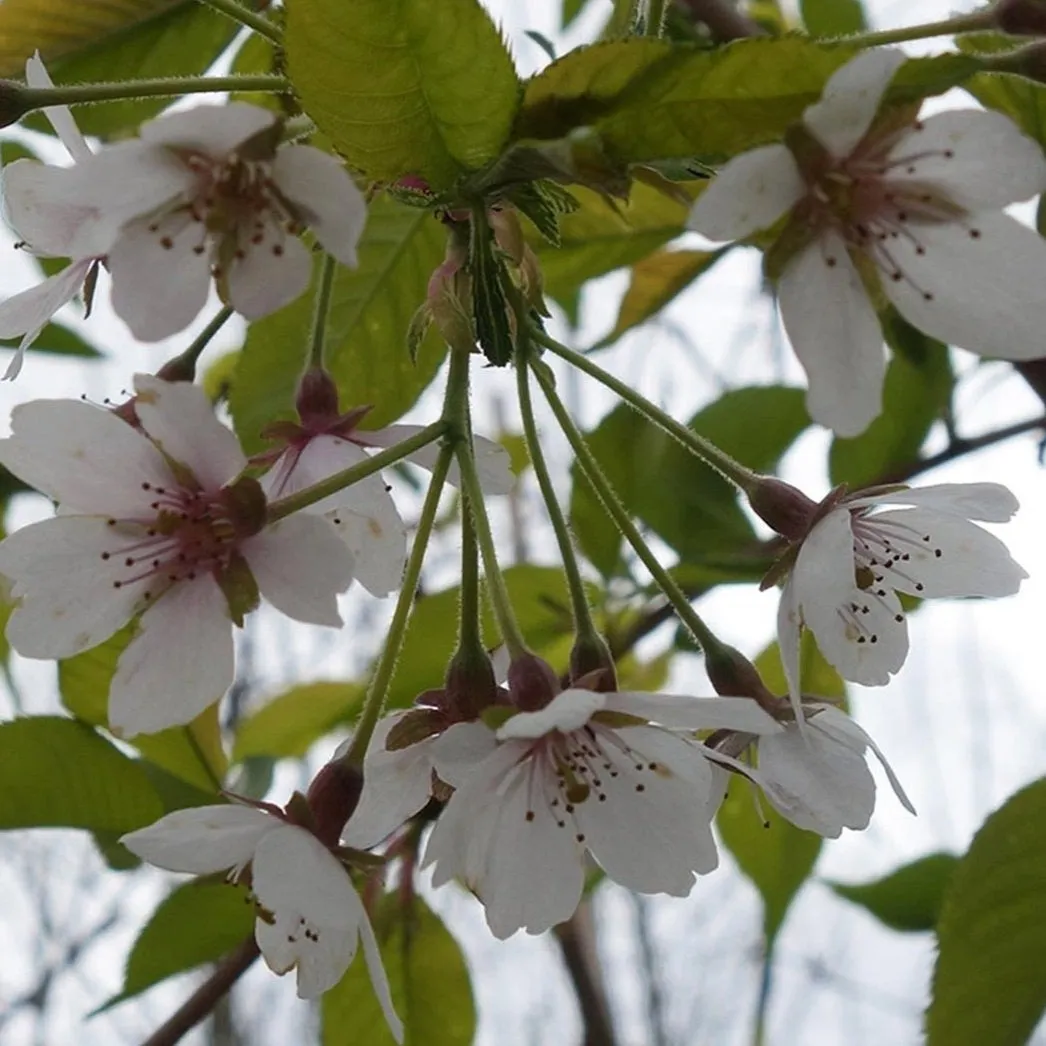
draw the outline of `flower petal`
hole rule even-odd
[[[859,435],[880,412],[885,362],[880,324],[842,237],[829,230],[790,259],[778,283],[778,298],[782,319],[790,341],[808,377],[807,405],[812,417],[845,438]]]
[[[365,909],[359,924],[359,933],[363,948],[364,956],[373,988],[382,1010],[391,1033],[397,1043],[402,1044],[405,1036],[405,1029],[395,1010],[391,995],[391,991],[376,938]]]
[[[497,741],[539,738],[555,730],[565,732],[578,729],[586,724],[594,713],[605,706],[606,695],[593,691],[582,689],[568,689],[555,696],[545,708],[531,712],[518,712],[506,721],[496,732]]]
[[[232,481],[246,468],[247,462],[235,434],[216,418],[213,406],[202,389],[188,382],[169,382],[149,375],[139,374],[133,379],[136,392],[135,409],[142,427],[149,436],[170,458],[189,469],[204,489],[215,491]]]
[[[289,145],[278,150],[273,165],[273,180],[286,198],[299,208],[324,249],[344,265],[355,267],[357,263],[356,246],[362,233],[367,216],[366,201],[338,158],[315,148],[304,145]]]
[[[62,505],[64,509],[122,519],[153,518],[148,497],[143,496],[143,484],[169,486],[174,480],[161,454],[140,432],[111,412],[78,400],[35,400],[15,407],[12,413],[12,436],[0,441],[0,462],[18,477]]]
[[[934,192],[942,192],[955,203],[970,210],[997,209],[1040,193],[1046,189],[1046,160],[1039,145],[1021,132],[1011,119],[999,112],[980,110],[954,110],[934,115],[915,125],[890,152],[888,161],[896,165],[889,175],[890,186],[913,183],[918,187],[931,186]]]
[[[1035,232],[1004,213],[985,212],[969,216],[968,223],[911,224],[908,235],[889,241],[889,257],[902,279],[885,275],[881,282],[886,295],[908,321],[931,336],[982,355],[1015,360],[1035,359],[1046,355],[1046,297],[1041,292],[1040,273],[1046,269],[1046,241]]]
[[[433,745],[433,764],[438,775],[441,779],[455,788],[459,787],[484,758],[491,754],[498,747],[494,732],[481,721],[455,723],[435,739]]]
[[[229,301],[233,308],[248,320],[255,320],[274,313],[300,296],[308,287],[312,271],[312,256],[297,237],[284,235],[281,230],[270,224],[266,237],[260,244],[252,243],[244,249],[243,256],[234,260],[228,271]]]
[[[1000,523],[1008,522],[1019,508],[1019,502],[1009,489],[1000,484],[988,482],[973,483],[938,484],[863,497],[859,496],[847,501],[847,505],[852,508],[893,504],[906,505],[953,515],[966,519]]]
[[[774,144],[751,150],[732,159],[722,167],[694,204],[687,221],[687,227],[715,241],[739,240],[770,226],[804,196],[806,186],[792,153],[784,145]]]
[[[746,697],[695,697],[687,695],[619,691],[605,694],[604,709],[643,717],[653,722],[679,729],[730,729],[759,734],[780,730],[779,724],[754,701]]]
[[[895,48],[880,48],[862,52],[838,69],[827,82],[819,102],[807,108],[802,116],[804,124],[836,158],[848,156],[869,130],[876,115],[883,96],[895,73],[906,60],[904,53]]]
[[[251,860],[262,837],[280,826],[282,822],[268,813],[253,807],[237,804],[222,804],[178,810],[167,815],[148,827],[123,835],[119,841],[140,858],[156,866],[173,871],[197,874],[208,874],[241,867]]]
[[[143,124],[139,133],[142,141],[154,145],[200,151],[214,158],[224,158],[249,139],[273,125],[277,118],[276,113],[269,109],[242,102],[221,104],[202,104],[177,112],[164,114]]]
[[[795,597],[805,616],[808,604],[820,604],[833,607],[845,601],[855,584],[854,540],[850,512],[844,507],[831,511],[814,526],[802,544],[792,572],[792,582],[795,588]]]
[[[797,722],[802,726],[804,719],[801,700],[801,673],[800,658],[802,634],[802,609],[798,600],[794,576],[789,576],[782,590],[777,615],[777,635],[778,647],[787,684],[790,703]]]
[[[234,648],[226,598],[213,578],[205,574],[192,581],[176,583],[142,614],[137,632],[118,661],[109,696],[109,723],[112,730],[125,737],[154,732],[173,726],[186,724],[222,697],[234,679]]]
[[[74,160],[78,162],[93,155],[83,135],[77,126],[68,106],[48,106],[43,108],[43,112],[51,124],[56,134]],[[28,86],[35,89],[51,88],[55,86],[37,50],[26,62],[26,81]]]
[[[330,523],[321,517],[299,513],[268,527],[259,534],[246,540],[241,547],[261,594],[281,612],[299,621],[336,627],[343,623],[337,607],[337,596],[348,588],[352,580],[351,557]]]
[[[149,219],[139,219],[126,224],[107,257],[112,280],[112,305],[137,339],[148,342],[157,341],[179,333],[193,321],[206,302],[211,282],[210,261],[206,252],[198,252],[203,234],[197,222],[190,221],[179,226],[167,221],[154,230]]]

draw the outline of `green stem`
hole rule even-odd
[[[985,9],[943,20],[889,30],[877,31],[855,34],[844,38],[846,43],[869,47],[900,43],[946,35],[950,35],[991,29],[993,24],[990,8]]]
[[[234,311],[230,306],[224,306],[214,317],[186,349],[167,363],[164,368],[186,369],[190,375],[194,369],[199,357],[214,337],[231,317]]]
[[[174,97],[190,94],[228,91],[285,92],[291,89],[289,81],[284,76],[265,74],[253,75],[235,75],[215,77],[172,77],[72,85],[49,88],[21,88],[21,97],[27,111],[57,105],[72,105],[152,97]]]
[[[598,635],[592,617],[584,585],[567,522],[558,501],[539,438],[529,385],[529,361],[521,352],[517,359],[517,391],[527,450],[555,535],[566,576],[571,602],[575,630],[579,636],[586,638]]]
[[[322,261],[319,285],[315,296],[309,338],[309,355],[310,367],[322,369],[324,361],[324,347],[333,283],[337,262],[331,255],[325,254]]]
[[[707,656],[712,652],[724,650],[723,645],[695,611],[682,591],[648,546],[604,475],[598,463],[556,392],[550,373],[545,365],[539,363],[533,367],[533,371],[560,426],[572,448],[583,471],[601,503],[618,529],[634,550],[666,597],[672,604],[680,618],[693,634]]]
[[[370,457],[365,461],[334,474],[311,486],[270,503],[268,507],[267,522],[271,524],[323,499],[403,459],[416,450],[427,445],[448,434],[449,430],[447,422],[442,419],[431,424],[412,436]]]
[[[282,45],[282,34],[279,28],[266,18],[247,8],[237,0],[200,0],[200,2],[239,23],[255,31],[277,45]]]
[[[662,35],[664,24],[666,8],[665,0],[646,0],[643,20],[643,35],[651,37],[658,37]]]
[[[560,358],[591,376],[612,391],[639,413],[678,441],[686,448],[742,490],[749,490],[758,475],[744,466],[705,438],[679,422],[633,389],[582,354],[562,344],[536,328],[531,328],[531,337]]]
[[[459,649],[477,651],[483,650],[480,622],[478,547],[472,511],[466,496],[461,503],[462,548],[461,553],[460,617],[458,643]]]

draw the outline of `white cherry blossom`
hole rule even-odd
[[[1041,294],[1040,275],[1046,268],[1046,243],[1038,234],[1004,213],[1001,208],[1046,190],[1046,162],[1039,147],[999,111],[955,110],[900,124],[896,113],[876,119],[887,85],[906,58],[899,50],[880,49],[863,52],[838,70],[829,81],[819,102],[807,109],[802,119],[807,141],[794,152],[785,145],[769,145],[744,154],[727,163],[693,207],[688,226],[715,240],[743,239],[790,214],[781,239],[790,253],[776,282],[782,321],[809,380],[808,406],[812,417],[844,436],[858,435],[879,412],[885,363],[880,325],[865,282],[874,272],[884,294],[910,323],[936,338],[986,356],[1022,361],[1046,355],[1046,298]]]
[[[138,139],[110,146],[77,167],[67,202],[121,213],[125,224],[108,253],[114,308],[139,340],[155,341],[177,333],[191,322],[206,302],[213,274],[227,302],[250,321],[280,309],[307,290],[312,270],[311,255],[298,236],[308,226],[324,249],[345,265],[356,265],[356,248],[366,217],[366,202],[337,157],[310,146],[278,143],[281,127],[272,111],[237,101],[224,105],[205,105],[162,116],[143,125]]]
[[[234,434],[217,420],[204,393],[195,386],[138,375],[135,380],[138,429],[113,412],[76,400],[37,400],[14,408],[11,437],[0,441],[0,464],[59,504],[58,516],[18,529],[0,544],[0,573],[10,579],[16,604],[6,628],[12,648],[31,658],[67,658],[99,644],[140,614],[137,630],[119,660],[110,691],[109,726],[128,737],[187,722],[221,697],[235,676],[232,622],[254,607],[258,592],[282,612],[300,621],[340,627],[336,598],[352,581],[344,544],[323,518],[298,513],[273,525],[264,526],[264,496],[253,481],[236,480],[247,464]]]
[[[1000,540],[971,521],[1001,523],[1011,519],[1019,503],[1005,487],[993,483],[951,484],[850,495],[827,510],[803,540],[782,594],[778,618],[778,637],[793,703],[798,710],[800,628],[810,629],[826,659],[847,679],[867,685],[882,685],[900,669],[908,653],[907,623],[897,592],[919,597],[995,597],[1015,594],[1026,575]]]
[[[173,871],[201,875],[228,871],[230,879],[237,880],[249,866],[251,891],[259,910],[254,933],[265,963],[278,975],[297,969],[297,994],[304,999],[316,999],[341,981],[361,942],[372,984],[394,1037],[402,1043],[404,1029],[394,1009],[375,934],[363,905],[344,866],[313,834],[270,812],[245,805],[229,804],[185,809],[171,813],[150,826],[123,836],[120,841],[133,853],[152,864]]]
[[[779,728],[754,702],[729,698],[699,699],[679,696],[567,689],[538,711],[516,713],[496,731],[497,747],[464,775],[430,836],[423,863],[434,867],[433,884],[438,886],[460,876],[484,904],[488,925],[496,937],[506,938],[521,928],[537,934],[570,917],[581,899],[588,853],[600,864],[610,878],[638,892],[687,896],[697,874],[715,869],[719,858],[709,825],[720,797],[714,768],[704,756],[705,748],[649,720],[689,727],[746,729],[759,733]]]

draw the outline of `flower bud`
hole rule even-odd
[[[333,759],[322,767],[311,783],[305,796],[312,816],[315,835],[326,845],[332,848],[337,846],[343,829],[358,804],[362,792],[364,780],[362,770]]]
[[[758,476],[746,491],[751,508],[773,529],[792,541],[799,541],[805,537],[816,517],[818,505],[795,487],[774,477]]]
[[[543,659],[531,653],[525,653],[511,662],[507,676],[510,700],[520,711],[537,711],[546,707],[561,690],[559,679],[549,664]]]

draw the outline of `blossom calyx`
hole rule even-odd
[[[617,690],[617,680],[614,659],[609,647],[603,638],[595,632],[588,632],[577,637],[570,652],[568,672],[571,684],[602,692],[611,692]]]
[[[357,807],[363,788],[364,779],[362,769],[338,759],[333,759],[322,767],[309,785],[305,798],[312,821],[312,831],[320,841],[329,848],[337,848],[343,828]]]
[[[751,509],[775,531],[792,541],[802,540],[817,517],[819,506],[796,487],[772,476],[756,476],[746,490]]]
[[[706,647],[706,670],[715,691],[722,696],[750,697],[772,714],[783,703],[770,692],[763,682],[756,666],[737,649],[725,644]]]
[[[493,664],[485,650],[463,646],[458,649],[448,666],[441,705],[455,722],[476,720],[484,709],[498,702],[499,689]]]
[[[1046,35],[1046,4],[1041,0],[998,0],[989,11],[984,13],[989,24],[984,28],[994,28],[1013,35]]]
[[[338,416],[339,394],[337,385],[329,373],[321,367],[311,366],[300,379],[295,402],[296,409],[303,426],[307,428],[316,423],[329,423],[331,419]]]
[[[511,703],[521,711],[531,712],[543,709],[560,693],[561,688],[558,676],[547,661],[532,653],[528,652],[513,659],[508,669],[507,680]]]

